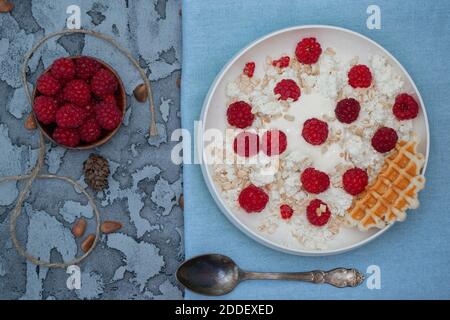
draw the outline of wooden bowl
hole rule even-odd
[[[87,57],[97,61],[102,65],[102,67],[110,71],[116,78],[118,82],[118,87],[115,94],[116,98],[117,106],[122,113],[121,122],[114,130],[110,131],[102,130],[102,134],[98,140],[92,143],[86,143],[81,141],[79,145],[75,147],[71,147],[60,144],[55,141],[52,137],[52,133],[56,126],[56,124],[52,124],[48,125],[42,124],[37,118],[34,112],[34,108],[32,108],[34,117],[35,117],[38,128],[41,130],[46,138],[56,144],[68,149],[83,150],[94,148],[98,147],[108,142],[116,133],[119,129],[122,124],[125,114],[127,103],[127,98],[124,86],[122,81],[117,72],[109,65],[103,61],[99,59],[93,57],[87,56],[72,56],[67,58],[74,60],[81,57]],[[32,96],[33,102],[37,96],[39,96],[35,85]],[[44,74],[50,71],[51,66],[42,73]]]

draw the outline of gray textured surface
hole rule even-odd
[[[104,235],[94,252],[81,264],[82,276],[81,290],[68,290],[66,286],[67,275],[64,270],[39,268],[27,262],[15,252],[9,234],[9,215],[21,184],[14,182],[0,185],[0,299],[181,299],[183,293],[176,283],[174,273],[183,256],[183,220],[178,201],[182,188],[181,168],[168,161],[174,143],[167,140],[172,131],[179,127],[179,90],[175,83],[180,74],[180,0],[124,0],[108,1],[40,0],[27,1],[19,0],[12,14],[0,14],[0,175],[24,174],[36,160],[38,134],[24,129],[23,122],[30,109],[25,99],[19,76],[20,60],[36,41],[45,34],[65,28],[68,6],[74,4],[81,6],[82,27],[112,35],[120,44],[129,49],[145,68],[152,83],[157,110],[159,137],[151,139],[148,135],[150,116],[147,105],[136,102],[130,93],[140,81],[138,74],[124,58],[108,45],[95,38],[78,35],[69,36],[47,43],[30,62],[30,82],[57,57],[82,53],[103,59],[116,69],[122,78],[129,95],[127,119],[113,140],[95,151],[109,159],[112,171],[107,192],[96,195],[103,219],[120,220],[125,226],[118,234]],[[70,233],[70,225],[78,215],[88,218],[90,231],[94,228],[93,214],[85,199],[78,194],[67,184],[55,181],[36,181],[18,223],[19,238],[31,253],[43,259],[58,261],[79,255],[79,240],[75,241]],[[82,181],[82,164],[91,151],[70,151],[48,144],[45,171],[70,176]]]

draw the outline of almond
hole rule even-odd
[[[81,248],[83,252],[85,252],[89,251],[93,244],[95,239],[95,235],[93,234],[89,234],[86,238],[81,245]]]
[[[148,95],[148,91],[146,85],[142,83],[143,84],[139,84],[134,90],[133,93],[137,101],[141,102],[145,102],[147,99]]]
[[[83,236],[86,229],[87,223],[85,219],[83,218],[78,218],[73,225],[72,230],[72,234],[73,234],[75,238],[79,238]]]
[[[181,194],[179,200],[179,205],[181,209],[184,209],[184,196],[185,195]]]
[[[114,232],[122,228],[122,224],[120,222],[114,221],[106,221],[102,223],[101,228],[102,233],[107,234]]]
[[[7,13],[13,10],[14,6],[14,4],[9,2],[6,0],[0,0],[0,13]]]
[[[34,116],[31,114],[30,113],[25,121],[24,126],[27,130],[34,130],[38,127],[37,126]]]

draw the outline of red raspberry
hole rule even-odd
[[[374,149],[379,152],[381,153],[385,153],[391,151],[395,146],[398,140],[398,136],[395,130],[391,128],[387,127],[382,127],[377,130],[372,138],[371,142]]]
[[[64,128],[76,128],[80,126],[84,121],[87,115],[86,111],[82,108],[69,103],[62,106],[56,113],[56,122],[59,127]]]
[[[78,78],[86,80],[90,79],[101,67],[101,64],[97,61],[91,58],[87,57],[80,57],[75,60],[75,67],[77,79]]]
[[[358,168],[354,168],[347,170],[344,174],[342,178],[344,190],[351,195],[355,196],[363,192],[368,184],[368,176],[365,170]]]
[[[318,194],[327,190],[330,184],[330,180],[327,174],[321,171],[315,169],[311,167],[304,170],[301,174],[301,182],[305,190],[310,193]]]
[[[96,102],[91,100],[87,105],[83,106],[83,108],[85,111],[87,115],[86,118],[93,117],[95,117],[95,108]]]
[[[64,89],[64,99],[69,102],[70,102],[79,106],[84,106],[88,104],[91,100],[91,95],[89,86],[84,80],[76,79],[67,83]]]
[[[48,73],[45,73],[38,78],[36,87],[39,92],[45,95],[49,96],[53,96],[57,94],[61,87],[59,82],[52,76]]]
[[[265,191],[262,189],[253,185],[249,185],[240,192],[238,200],[240,205],[245,211],[249,213],[262,211],[265,207],[269,199],[269,198]]]
[[[279,60],[274,60],[273,59],[272,64],[274,67],[283,68],[288,67],[290,62],[290,57],[288,56],[284,56],[278,59]]]
[[[274,129],[265,132],[262,138],[262,145],[261,147],[264,153],[269,156],[282,154],[286,150],[287,146],[287,138],[285,133],[280,130]]]
[[[101,128],[97,122],[95,118],[89,118],[85,123],[80,126],[79,130],[80,136],[82,141],[89,143],[96,141],[97,141],[101,134]]]
[[[321,46],[313,36],[309,38],[305,38],[300,41],[297,45],[295,53],[297,58],[300,63],[307,64],[312,64],[317,62],[322,52]]]
[[[114,94],[118,86],[118,82],[114,74],[108,70],[102,68],[94,74],[91,80],[91,90],[96,96],[101,97],[108,95]]]
[[[252,125],[255,117],[252,111],[252,107],[247,103],[243,101],[238,101],[229,105],[227,111],[227,115],[228,123],[231,125],[242,129]]]
[[[366,88],[370,87],[372,80],[372,75],[370,69],[365,65],[356,65],[352,67],[348,73],[348,83],[354,88]]]
[[[393,107],[393,113],[398,120],[407,120],[416,118],[418,114],[419,110],[419,106],[413,97],[406,93],[402,93],[397,96],[395,100],[395,103]]]
[[[66,58],[60,58],[56,60],[55,60],[52,65],[50,71],[53,77],[59,80],[64,82],[73,79],[75,75],[75,65],[72,59]]]
[[[243,70],[243,73],[249,77],[249,78],[253,77],[255,69],[255,63],[253,62],[247,62]]]
[[[57,143],[70,147],[75,147],[79,144],[80,140],[80,137],[78,132],[77,129],[62,128],[58,127],[54,130],[53,134],[53,138]]]
[[[316,118],[312,118],[305,121],[303,125],[302,134],[303,138],[309,143],[313,145],[319,145],[323,144],[326,140],[328,136],[328,125],[327,123]]]
[[[288,205],[284,204],[280,206],[280,214],[282,219],[289,219],[291,218],[293,214],[293,209]]]
[[[104,101],[100,101],[95,107],[96,119],[99,125],[104,129],[109,130],[113,130],[119,126],[122,120],[122,114],[120,110],[113,104]]]
[[[360,110],[360,105],[358,101],[356,99],[352,98],[346,98],[348,99],[343,99],[338,102],[335,109],[335,113],[336,117],[340,122],[344,123],[349,124],[353,122],[358,118]]]
[[[276,95],[280,95],[279,100],[284,100],[291,99],[296,102],[301,95],[301,93],[300,89],[294,80],[288,79],[284,79],[279,82],[276,85],[274,89],[274,94]]]
[[[116,97],[113,95],[109,95],[104,97],[103,98],[102,100],[109,104],[113,104],[113,105],[117,106],[117,104]]]
[[[249,132],[240,132],[235,138],[233,144],[233,148],[235,153],[241,156],[246,157],[250,157],[256,155],[259,151],[259,137],[257,134]]]
[[[329,220],[331,216],[331,213],[326,203],[318,199],[313,199],[307,207],[307,218],[310,223],[315,226],[322,226],[326,224]]]
[[[57,105],[54,99],[50,97],[44,96],[39,96],[35,98],[33,108],[37,118],[41,123],[45,124],[49,124],[54,122],[55,120],[55,116],[58,109]]]
[[[66,102],[64,98],[64,95],[63,90],[60,90],[54,97],[55,100],[58,106],[62,106]]]

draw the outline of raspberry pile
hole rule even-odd
[[[82,144],[90,144],[97,141],[119,126],[122,120],[123,112],[118,108],[116,95],[119,83],[116,76],[95,59],[88,57],[79,57],[75,58],[60,58],[54,61],[49,70],[39,77],[36,84],[37,92],[33,105],[33,109],[37,119],[51,135],[56,142],[68,147],[76,147]]]

